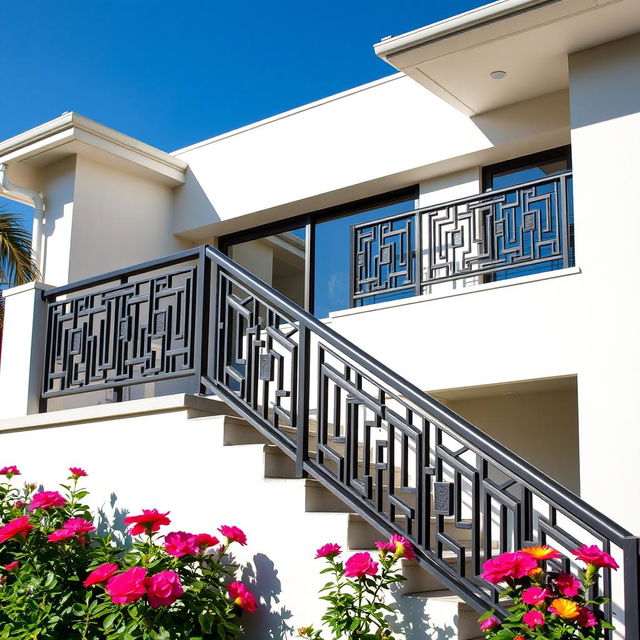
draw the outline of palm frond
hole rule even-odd
[[[16,214],[7,212],[4,208],[0,208],[0,284],[15,285],[25,284],[34,280],[39,277],[39,272],[32,253],[31,236],[29,232],[22,224],[20,217]]]

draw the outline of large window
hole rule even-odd
[[[483,190],[487,192],[500,190],[547,178],[567,172],[571,170],[571,150],[569,145],[517,158],[485,167],[482,171]],[[496,281],[563,268],[563,261],[559,259],[495,272],[485,277],[486,281]],[[570,264],[574,264],[573,231],[573,210],[571,180],[570,176],[567,180],[567,208],[569,217],[568,226],[568,237],[561,240],[569,243]],[[524,255],[530,254],[533,238],[530,233],[523,233],[521,250]],[[557,188],[554,183],[537,187],[537,198],[544,198],[545,190],[551,192]],[[514,227],[526,227],[522,223],[523,207],[513,208],[513,215],[520,218],[514,222]],[[504,257],[499,251],[509,251],[508,247],[499,244],[498,260]],[[551,233],[559,231],[550,229]]]
[[[350,230],[351,226],[415,208],[419,190],[416,186],[305,215],[278,223],[226,236],[220,239],[220,248],[234,260],[291,299],[319,317],[327,317],[331,311],[350,308]],[[367,298],[367,304],[409,295],[410,291]]]

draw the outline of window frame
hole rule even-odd
[[[304,308],[308,313],[314,314],[315,268],[316,251],[315,232],[316,225],[335,219],[357,214],[367,210],[394,204],[411,199],[417,202],[419,195],[419,185],[415,184],[403,188],[318,210],[251,228],[223,235],[218,238],[218,249],[228,257],[231,246],[296,229],[305,228],[305,277]]]

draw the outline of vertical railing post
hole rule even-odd
[[[414,226],[415,240],[414,244],[415,248],[415,259],[414,263],[415,275],[415,283],[416,295],[418,296],[422,294],[422,221],[421,219],[422,215],[419,210],[415,212],[415,222]]]
[[[627,537],[623,539],[624,601],[624,613],[625,635],[625,640],[638,640],[640,637],[640,538],[636,537]]]
[[[568,186],[567,176],[564,175],[559,177],[559,184],[558,205],[560,209],[560,215],[562,227],[562,260],[563,268],[570,268],[570,225],[569,221],[570,213],[569,209]]]
[[[355,248],[356,245],[355,240],[355,225],[351,225],[350,230],[350,243],[349,256],[350,260],[349,275],[349,304],[350,308],[355,307],[355,282],[357,271]]]
[[[299,337],[297,367],[296,426],[296,434],[297,438],[296,447],[296,477],[304,477],[304,464],[308,461],[309,447],[309,408],[310,386],[310,352],[310,330],[303,322],[299,320]]]
[[[210,264],[206,257],[206,246],[200,246],[197,266],[196,289],[194,304],[194,334],[192,338],[195,375],[194,387],[197,393],[203,393],[207,390],[202,383],[202,377],[207,374],[208,364],[208,330],[210,322],[209,318],[210,308],[209,304],[210,280]]]
[[[39,406],[38,413],[46,413],[48,408],[48,399],[43,396],[47,388],[48,376],[51,369],[52,347],[51,324],[51,320],[50,316],[51,312],[49,305],[50,301],[47,297],[46,291],[41,291],[41,298],[42,302],[45,307],[45,317],[44,321],[45,333],[43,360],[40,394],[38,401]]]

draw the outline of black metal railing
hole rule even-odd
[[[429,286],[460,279],[478,278],[480,282],[502,279],[573,266],[571,185],[572,173],[558,175],[356,225],[351,226],[351,307],[371,300],[380,301],[403,292],[419,295],[427,291]]]
[[[193,375],[194,390],[218,395],[294,461],[298,475],[310,474],[383,533],[402,533],[415,544],[419,563],[479,611],[492,606],[503,613],[496,589],[480,578],[482,562],[498,553],[531,544],[551,544],[566,552],[582,543],[600,545],[622,564],[620,579],[607,568],[595,590],[612,599],[605,609],[606,618],[624,626],[626,640],[639,640],[640,540],[505,447],[383,365],[215,249],[204,247],[174,257],[43,293],[49,307],[44,397],[127,384],[138,384],[174,376]],[[128,281],[114,288],[126,302],[108,307],[114,287],[96,293],[96,287],[124,278]],[[106,358],[100,367],[93,363],[103,344],[111,354],[134,354],[134,360]],[[124,292],[140,283],[145,295],[142,308],[134,293],[128,299]],[[171,280],[176,273],[183,280],[189,272],[190,293]],[[153,361],[152,341],[165,340],[166,346]],[[576,572],[578,567],[567,559],[555,567]],[[159,311],[166,311],[164,328],[153,326]],[[66,375],[51,377],[54,363],[64,369]],[[169,280],[156,280],[159,269],[168,269]],[[79,319],[88,315],[95,318],[82,324]],[[64,325],[63,317],[79,317]],[[51,380],[58,386],[52,393]],[[77,294],[63,301],[59,297]]]

